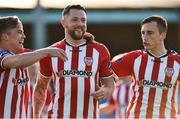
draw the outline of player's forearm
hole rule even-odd
[[[33,114],[34,116],[32,117],[38,118],[40,117],[42,110],[46,100],[46,93],[49,83],[50,79],[45,79],[41,77],[43,76],[40,76],[40,77],[37,83],[36,83],[33,95]]]
[[[35,93],[34,92],[33,99],[33,117],[36,118],[40,118],[40,116],[42,112],[43,107],[44,107],[46,96],[39,96],[39,94]]]
[[[33,52],[24,53],[16,55],[8,56],[4,58],[3,62],[3,66],[6,68],[10,68],[25,67],[31,65],[41,59],[47,56],[48,56],[48,51],[45,49],[41,50],[37,50]]]
[[[106,79],[102,80],[103,87],[106,93],[104,98],[106,98],[110,96],[111,96],[112,92],[113,94],[114,88],[114,82],[113,78],[108,78],[110,79]]]

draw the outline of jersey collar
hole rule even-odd
[[[68,40],[64,39],[65,43],[70,46],[73,47],[79,47],[83,46],[87,44],[87,41],[86,41],[82,43],[77,46],[75,46],[67,41]]]

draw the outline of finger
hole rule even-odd
[[[90,34],[92,33],[86,32],[85,33],[83,37],[84,38],[88,40],[94,41],[93,40],[95,39],[94,35]]]
[[[66,53],[64,50],[60,49],[60,55],[61,53],[60,59],[61,57],[64,61],[68,60]]]
[[[58,57],[64,61],[68,60],[67,59],[64,55],[60,53],[58,56]]]
[[[104,96],[98,96],[94,98],[98,100],[103,100],[104,98]]]
[[[99,90],[100,88],[98,84],[96,84],[95,87],[95,91]]]
[[[100,97],[104,97],[104,93],[102,91],[98,90],[98,91],[92,93],[91,96],[95,97],[96,98]]]
[[[66,53],[61,52],[62,57],[63,55],[64,61],[68,60]]]

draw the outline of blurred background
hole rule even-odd
[[[169,27],[166,41],[166,45],[170,48],[175,50],[180,54],[180,0],[0,0],[0,16],[17,15],[22,21],[24,25],[25,35],[26,33],[25,47],[31,49],[36,49],[48,46],[60,40],[64,37],[64,32],[62,27],[59,23],[61,16],[62,9],[69,4],[80,4],[87,8],[88,26],[88,32],[92,33],[96,38],[97,41],[105,44],[110,51],[111,57],[113,57],[117,54],[143,48],[141,40],[140,31],[140,21],[145,17],[152,15],[162,15],[167,19]]]

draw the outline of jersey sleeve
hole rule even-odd
[[[101,52],[102,62],[101,62],[99,74],[101,78],[106,78],[112,75],[112,71],[110,61],[110,54],[107,48],[104,46],[101,50]]]
[[[127,53],[125,54],[120,54],[116,56],[114,56],[116,57],[112,59],[111,64],[113,72],[118,76],[118,77],[131,75],[133,67],[133,62],[134,58],[133,53]]]
[[[3,63],[4,57],[9,56],[7,55],[11,55],[13,54],[6,50],[0,50],[0,70],[1,72],[5,70],[4,69]]]
[[[115,103],[114,98],[113,100],[113,95],[111,95],[107,100],[109,104],[114,105]]]
[[[52,71],[51,58],[49,57],[47,57],[41,60],[40,61],[40,73],[44,76],[48,77],[52,76]]]

